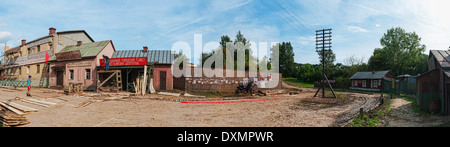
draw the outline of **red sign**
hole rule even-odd
[[[111,58],[110,61],[109,66],[132,66],[147,65],[147,57],[128,57],[126,58]],[[105,65],[106,67],[106,60],[104,59],[100,59],[100,66],[104,67]]]

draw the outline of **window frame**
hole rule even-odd
[[[74,80],[74,70],[72,69],[70,70],[69,71],[69,80]]]
[[[91,74],[92,70],[89,68],[87,69],[85,69],[85,80],[91,80],[92,79]],[[89,72],[88,73],[88,71],[89,71]]]

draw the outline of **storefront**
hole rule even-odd
[[[111,40],[106,41],[97,42],[89,43],[84,43],[80,42],[76,45],[68,46],[60,51],[61,52],[55,54],[55,56],[51,57],[49,61],[50,62],[49,85],[50,88],[68,88],[69,83],[83,84],[85,90],[96,90],[97,81],[96,76],[97,72],[96,67],[100,65],[99,59],[103,58],[103,56],[111,57],[115,50],[114,46]]]

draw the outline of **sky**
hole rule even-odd
[[[447,50],[450,45],[450,15],[446,7],[450,6],[450,1],[446,0],[163,0],[22,0],[18,1],[10,0],[1,0],[0,5],[0,51],[2,52],[5,44],[11,47],[19,45],[21,39],[33,40],[48,34],[48,28],[53,27],[58,31],[77,30],[85,30],[95,41],[112,40],[117,50],[135,50],[147,46],[151,49],[172,49],[172,45],[179,41],[188,43],[194,50],[194,34],[202,34],[203,45],[211,41],[219,42],[222,35],[228,35],[233,41],[238,30],[249,40],[256,42],[289,42],[293,45],[296,62],[316,64],[320,62],[315,51],[315,30],[332,28],[333,35],[332,48],[336,55],[336,63],[345,63],[345,59],[351,56],[368,60],[373,53],[373,49],[381,47],[379,40],[388,29],[395,27],[401,27],[408,32],[416,32],[422,39],[421,43],[427,46],[426,54],[431,50]],[[199,59],[190,59],[194,62]]]

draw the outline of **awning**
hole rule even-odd
[[[20,46],[18,47],[12,48],[7,50],[6,52],[5,50],[5,54],[8,54],[15,53],[19,52],[20,48]]]

